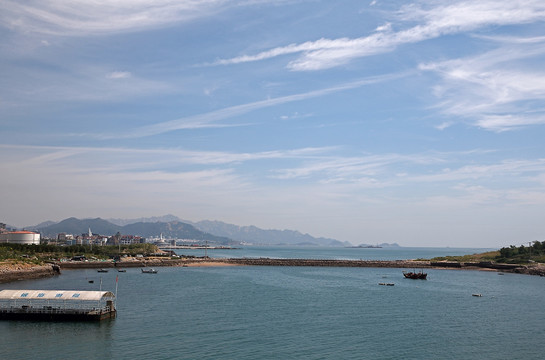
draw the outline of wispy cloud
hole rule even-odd
[[[318,157],[333,150],[333,147],[302,148],[289,150],[278,150],[250,153],[244,153],[213,151],[198,151],[172,148],[174,149],[153,149],[109,147],[59,146],[45,146],[0,144],[0,148],[8,156],[16,155],[14,162],[27,167],[31,167],[62,163],[73,164],[85,162],[88,172],[96,172],[98,165],[105,172],[108,163],[119,169],[132,170],[145,168],[160,169],[167,167],[175,167],[179,165],[204,165],[208,166],[236,164],[252,161],[283,159],[304,159]],[[7,157],[4,161],[8,161]]]
[[[453,183],[455,187],[482,186],[486,184],[501,184],[507,178],[509,183],[533,183],[538,187],[543,184],[545,177],[545,159],[508,159],[482,164],[465,165],[467,158],[473,158],[477,154],[490,154],[492,151],[478,150],[459,152],[431,152],[412,154],[389,153],[385,154],[366,154],[359,156],[346,156],[335,154],[342,151],[342,147],[324,147],[244,153],[213,151],[199,151],[180,149],[153,149],[110,147],[41,146],[0,144],[1,153],[0,158],[6,168],[31,169],[55,173],[64,176],[91,174],[125,173],[132,178],[143,180],[150,174],[165,174],[155,178],[160,182],[170,175],[216,171],[228,172],[233,177],[244,178],[248,176],[244,164],[250,162],[261,162],[260,167],[270,169],[263,172],[261,176],[289,182],[293,181],[306,183],[355,185],[360,188],[402,187],[426,183]],[[278,160],[289,160],[298,165],[288,168],[278,168],[273,165]]]
[[[538,0],[522,1],[483,1],[475,2],[459,1],[445,5],[434,2],[430,4],[424,2],[403,6],[397,13],[397,23],[384,25],[377,28],[377,32],[365,37],[356,38],[322,39],[279,47],[252,55],[244,55],[228,59],[217,60],[216,64],[223,65],[258,61],[289,54],[301,54],[298,58],[288,63],[288,69],[295,71],[306,71],[326,69],[346,64],[353,59],[388,52],[403,44],[415,43],[441,36],[475,30],[488,25],[506,25],[542,21],[545,17],[545,3]],[[397,31],[391,29],[418,22],[417,25]]]
[[[119,0],[115,1],[103,0],[90,1],[86,0],[51,0],[47,1],[37,0],[24,1],[12,0],[5,0],[0,3],[0,21],[4,26],[24,32],[66,36],[107,34],[113,32],[125,32],[166,26],[173,23],[188,21],[215,13],[222,10],[229,2],[225,0],[184,0],[180,1],[168,0]]]
[[[519,39],[511,38],[496,49],[477,56],[421,65],[420,69],[426,71],[432,71],[439,75],[442,81],[435,89],[435,93],[441,102],[437,107],[447,116],[456,116],[469,121],[474,125],[492,131],[505,131],[525,126],[545,123],[545,111],[540,111],[535,109],[543,109],[543,105],[536,108],[536,103],[545,104],[545,73],[540,65],[545,51],[545,38],[532,38],[530,42]]]
[[[109,73],[106,77],[110,79],[126,79],[131,77],[133,75],[129,72],[123,71],[116,71]]]
[[[98,137],[105,138],[119,137],[128,138],[136,138],[155,135],[177,130],[215,127],[238,126],[241,124],[235,125],[219,124],[218,121],[230,118],[251,112],[256,110],[288,103],[298,101],[319,97],[368,85],[384,82],[403,77],[408,75],[408,73],[399,73],[367,78],[326,88],[303,93],[268,99],[221,109],[207,113],[177,119],[135,129],[126,133],[125,135],[114,135],[103,134]]]
[[[48,64],[42,68],[35,68],[12,66],[12,72],[3,74],[4,86],[0,88],[0,97],[14,104],[23,104],[27,106],[44,103],[73,101],[96,102],[111,102],[148,95],[151,93],[160,94],[168,93],[173,91],[174,85],[161,80],[150,79],[128,71],[113,71],[109,66],[80,64],[73,66],[69,64],[64,66],[64,72],[60,73],[54,69],[54,65]]]

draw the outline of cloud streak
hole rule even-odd
[[[124,135],[116,136],[105,134],[98,136],[105,139],[122,137],[123,138],[138,138],[156,135],[177,130],[217,127],[236,126],[242,125],[231,125],[219,124],[216,122],[241,115],[261,109],[275,106],[292,102],[300,101],[323,96],[343,91],[354,89],[368,85],[384,82],[403,77],[409,75],[409,71],[404,73],[393,74],[371,77],[326,88],[303,93],[268,99],[230,107],[206,113],[182,118],[142,127],[128,132]]]
[[[485,26],[494,25],[500,26],[541,21],[545,20],[545,4],[541,1],[481,1],[477,2],[459,1],[453,4],[429,6],[424,3],[403,6],[398,12],[397,17],[399,24],[387,24],[378,27],[376,32],[368,36],[357,38],[322,39],[279,47],[253,55],[244,55],[228,59],[217,60],[216,65],[225,65],[259,61],[290,54],[301,54],[298,58],[288,63],[287,68],[293,71],[311,71],[331,68],[343,65],[354,59],[388,52],[401,45],[415,43],[447,35],[476,30]],[[401,26],[405,23],[412,23],[416,21],[421,23],[403,30],[393,31],[394,27]]]
[[[281,184],[304,184],[341,189],[337,186],[347,187],[340,193],[355,195],[367,189],[408,189],[428,184],[451,184],[451,192],[468,191],[477,187],[486,187],[513,191],[517,188],[521,195],[525,189],[539,192],[545,182],[545,159],[507,159],[478,164],[466,165],[468,158],[472,158],[478,153],[489,153],[488,151],[478,150],[462,152],[431,152],[412,154],[387,153],[356,156],[335,155],[343,149],[339,147],[305,148],[248,153],[209,151],[196,151],[180,149],[152,149],[100,147],[33,146],[0,144],[0,158],[7,173],[24,174],[32,169],[48,176],[67,178],[104,175],[111,178],[115,174],[120,179],[124,178],[133,183],[145,183],[149,186],[161,186],[162,182],[174,183],[191,179],[209,177],[208,183],[213,183],[213,174],[225,177],[222,182],[234,187],[237,182],[246,184],[249,190],[267,178]],[[292,168],[279,168],[275,166],[278,160],[289,160],[295,164]],[[251,163],[265,170],[256,174],[247,167]],[[3,176],[4,185],[10,181],[11,176]],[[509,179],[508,184],[503,184],[504,179]]]
[[[0,22],[9,28],[25,32],[66,36],[97,35],[119,32],[127,32],[166,26],[174,23],[189,21],[204,16],[208,16],[222,10],[228,2],[224,0],[183,0],[179,1],[169,0],[119,0],[115,1],[103,0],[90,1],[86,0],[33,0],[29,1],[5,0],[0,5]]]
[[[435,87],[435,94],[442,102],[437,106],[444,114],[450,117],[454,116],[469,120],[475,126],[492,131],[501,132],[531,125],[545,124],[545,111],[541,110],[545,104],[545,73],[540,66],[529,66],[534,60],[538,65],[545,54],[545,38],[518,39],[510,38],[502,44],[499,48],[477,56],[420,65],[421,70],[435,72],[443,81]]]

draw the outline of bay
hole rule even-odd
[[[96,359],[458,359],[512,359],[541,356],[545,351],[545,314],[541,308],[545,297],[545,277],[510,274],[499,276],[497,272],[429,269],[427,281],[403,279],[401,269],[294,267],[213,267],[158,268],[159,274],[142,274],[139,269],[128,269],[126,273],[109,272],[101,274],[92,269],[66,271],[60,276],[46,279],[2,284],[2,288],[98,290],[102,279],[102,289],[114,291],[116,276],[118,280],[118,319],[97,323],[53,323],[0,321],[0,359],[66,359],[73,358]],[[300,258],[330,258],[345,250],[314,249]],[[380,282],[394,283],[396,286],[379,286]],[[473,297],[472,293],[482,293],[483,297]],[[361,249],[381,252],[385,249]]]
[[[209,256],[215,258],[263,258],[290,259],[296,258],[303,259],[323,259],[346,260],[402,260],[423,258],[428,259],[441,256],[453,256],[480,253],[495,250],[486,248],[440,248],[418,247],[400,247],[366,248],[328,247],[318,247],[308,246],[304,247],[284,246],[247,246],[242,248],[224,249],[220,248],[216,249],[177,249],[175,252],[180,255],[205,256]]]

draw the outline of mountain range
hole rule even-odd
[[[49,221],[33,226],[26,227],[25,229],[39,231],[45,237],[55,237],[60,233],[64,233],[76,235],[87,234],[89,229],[96,234],[111,236],[118,232],[123,235],[132,235],[146,237],[157,237],[161,234],[166,238],[191,239],[224,245],[230,245],[244,243],[258,245],[341,246],[351,246],[352,244],[333,239],[321,237],[317,238],[294,230],[264,230],[254,226],[240,226],[229,224],[219,221],[206,221],[193,222],[180,219],[172,214],[159,217],[128,219],[109,219],[105,220],[100,218],[86,219],[69,218],[58,222]]]
[[[121,226],[100,218],[88,219],[79,219],[72,217],[53,224],[46,222],[44,226],[35,226],[29,227],[26,229],[38,231],[46,238],[54,238],[60,233],[65,233],[74,235],[87,234],[90,228],[93,233],[108,236],[114,235],[118,232],[123,235],[132,235],[144,237],[159,237],[161,233],[165,238],[189,239],[201,241],[208,241],[219,244],[226,245],[234,244],[234,241],[226,237],[218,236],[200,231],[192,225],[178,221],[162,222],[136,222]]]

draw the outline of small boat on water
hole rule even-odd
[[[474,293],[473,295],[472,293],[472,296],[477,297],[482,297],[482,294],[478,293]]]
[[[392,283],[379,283],[379,285],[389,286],[393,286],[396,284]]]
[[[98,269],[97,272],[102,273],[106,273],[109,271],[106,269],[100,268],[102,269]]]
[[[118,272],[126,272],[126,269],[118,269]]]
[[[148,269],[141,269],[142,273],[149,273],[156,274],[158,271],[152,268]]]
[[[410,272],[406,271],[403,271],[403,274],[405,278],[414,279],[419,279],[426,280],[427,278],[427,273],[425,273],[421,270],[420,272],[416,272],[414,271]]]

